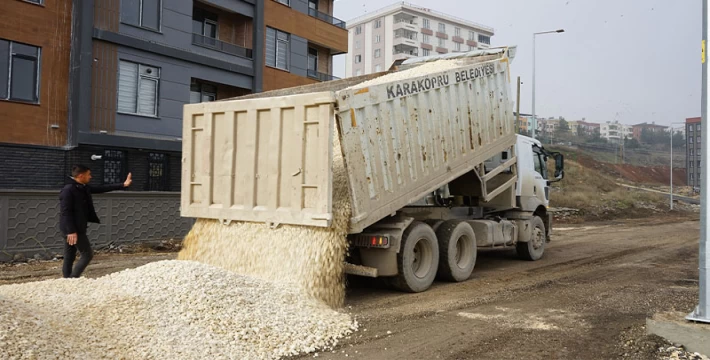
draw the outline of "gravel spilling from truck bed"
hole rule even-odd
[[[344,265],[348,244],[346,239],[351,208],[347,176],[336,128],[334,137],[333,186],[333,219],[331,228],[304,226],[281,225],[273,229],[263,223],[233,222],[229,225],[222,225],[217,220],[198,219],[184,241],[182,250],[177,259],[194,260],[213,265],[245,275],[253,276],[264,280],[288,284],[333,307],[343,306],[345,292],[345,282]]]
[[[310,352],[331,346],[340,338],[351,333],[357,326],[347,314],[339,313],[293,288],[245,276],[194,261],[167,260],[93,279],[64,279],[0,286],[0,359],[271,359]]]

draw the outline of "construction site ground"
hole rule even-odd
[[[689,313],[697,303],[699,221],[697,213],[569,226],[559,225],[542,260],[535,262],[518,260],[512,249],[480,251],[473,278],[463,283],[437,283],[427,292],[416,294],[400,293],[386,288],[371,280],[351,279],[345,308],[360,321],[360,330],[332,350],[318,353],[318,359],[543,359],[555,358],[576,359],[607,359],[612,358],[653,359],[660,358],[658,347],[669,346],[663,339],[645,335],[644,322],[656,312],[674,310]],[[174,253],[98,254],[85,274],[94,277],[159,260],[176,258]],[[0,265],[0,284],[23,282],[57,278],[61,271],[61,261]]]

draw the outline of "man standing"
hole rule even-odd
[[[81,165],[73,165],[72,170],[71,183],[64,186],[60,193],[60,230],[68,238],[64,245],[63,278],[79,278],[93,257],[93,252],[87,234],[88,222],[100,223],[93,204],[92,193],[104,193],[125,188],[131,185],[133,176],[129,173],[125,182],[121,184],[94,186],[87,185],[91,179],[91,172],[89,168]],[[74,268],[73,266],[77,250],[82,255]]]

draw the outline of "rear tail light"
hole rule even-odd
[[[357,247],[374,248],[388,248],[390,245],[389,238],[388,236],[374,235],[358,235],[351,240],[352,244]]]

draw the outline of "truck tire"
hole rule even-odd
[[[427,290],[431,285],[435,279],[438,267],[439,257],[439,249],[435,233],[429,225],[421,222],[413,222],[403,233],[402,241],[399,253],[397,255],[398,275],[391,280],[391,284],[396,288],[402,291],[415,293]]]
[[[450,220],[443,223],[436,232],[439,243],[440,255],[438,275],[441,279],[449,281],[458,282],[465,281],[471,276],[476,262],[477,254],[477,248],[475,234],[473,229],[467,222],[458,220]]]
[[[533,261],[539,260],[543,255],[545,249],[546,237],[545,225],[542,219],[538,216],[534,216],[531,222],[533,232],[531,238],[528,242],[517,242],[516,249],[519,256],[523,259]]]
[[[429,219],[425,220],[425,223],[430,226],[435,233],[436,233],[438,229],[444,222],[443,220],[435,219]]]

